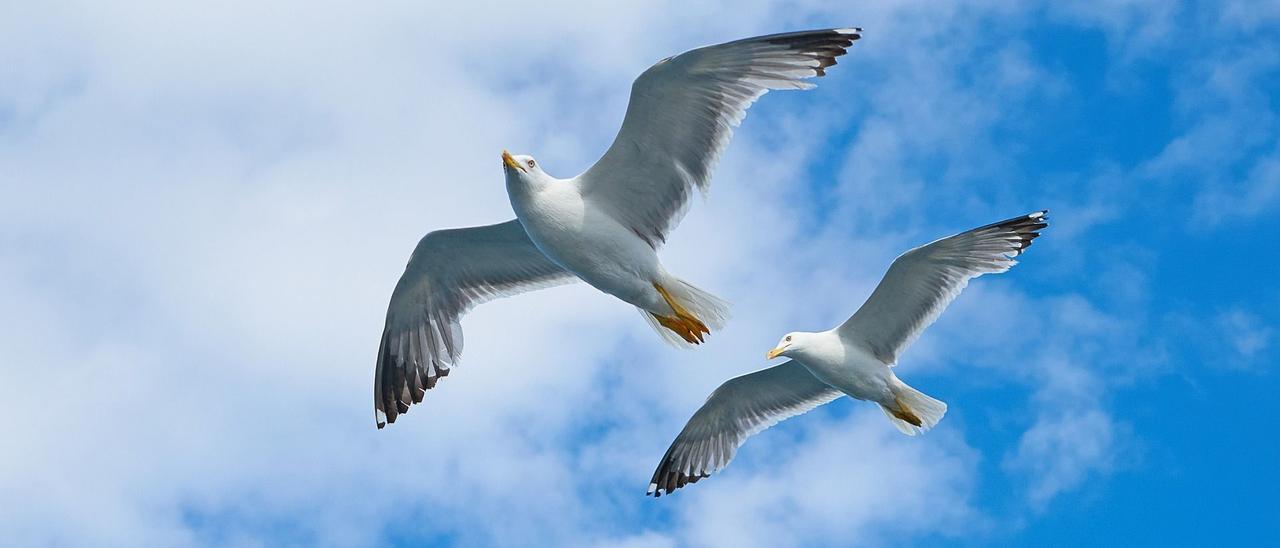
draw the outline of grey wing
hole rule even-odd
[[[421,401],[426,389],[433,388],[440,377],[447,375],[460,356],[463,342],[459,319],[472,306],[491,299],[574,280],[575,276],[549,260],[531,242],[517,219],[499,224],[430,232],[419,242],[392,294],[380,343],[374,382],[375,418],[379,429],[408,411],[410,405]]]
[[[838,398],[843,393],[816,378],[801,363],[790,361],[782,364],[731,379],[715,390],[704,404],[691,418],[664,455],[651,480],[647,494],[659,496],[709,476],[727,466],[736,453],[738,447],[749,437],[783,420],[803,413]]]
[[[615,141],[601,159],[578,179],[582,192],[655,248],[666,240],[666,236],[683,215],[694,187],[706,191],[718,157],[729,141],[733,127],[739,124],[750,105],[770,89],[807,89],[814,86],[802,80],[823,75],[859,36],[861,29],[846,28],[796,32],[751,38],[695,49],[659,62],[640,75],[633,85],[624,121]]]
[[[862,307],[837,329],[847,343],[861,345],[886,364],[895,365],[901,352],[915,340],[925,328],[932,324],[951,301],[955,299],[971,279],[989,273],[1002,273],[1017,263],[1013,258],[1026,250],[1047,224],[1046,210],[1002,221],[957,234],[908,251],[895,260],[882,280]]]

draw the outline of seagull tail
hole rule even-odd
[[[947,411],[946,403],[933,398],[913,388],[894,377],[892,381],[891,390],[895,400],[889,405],[881,403],[881,408],[896,428],[904,434],[913,436],[929,430],[941,420]]]
[[[703,339],[703,334],[723,328],[729,316],[730,303],[669,274],[662,284],[655,284],[655,288],[663,295],[677,312],[676,316],[660,316],[644,309],[639,309],[650,326],[667,342],[678,347],[691,347],[701,343]]]

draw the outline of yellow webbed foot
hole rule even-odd
[[[895,402],[897,405],[897,409],[890,411],[895,417],[917,427],[922,427],[923,421],[904,403],[900,399],[895,397]]]
[[[654,315],[660,325],[674,332],[687,342],[697,344],[704,342],[704,334],[711,334],[708,326],[702,321],[688,312],[665,288],[654,282],[655,288],[671,308],[675,315],[669,316]]]
[[[697,344],[704,342],[703,333],[708,333],[705,329],[705,324],[699,328],[699,324],[695,324],[682,317],[678,317],[659,316],[661,315],[653,315],[659,324],[675,333],[688,343]]]

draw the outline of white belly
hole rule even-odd
[[[890,380],[892,373],[889,367],[870,354],[856,347],[847,347],[837,344],[806,356],[797,356],[797,360],[805,366],[815,377],[857,399],[878,402],[891,401]]]
[[[660,266],[655,251],[636,235],[598,209],[587,207],[581,197],[567,185],[562,188],[545,191],[523,200],[512,200],[517,216],[533,243],[548,257],[596,288],[638,306],[646,305],[654,292],[651,283],[659,278]]]

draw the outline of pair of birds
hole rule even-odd
[[[636,307],[661,337],[678,346],[695,346],[727,320],[728,303],[667,272],[656,253],[682,216],[695,189],[706,191],[714,165],[749,106],[770,89],[812,89],[808,78],[823,76],[861,35],[861,28],[840,28],[770,35],[699,48],[659,61],[635,80],[623,124],[613,144],[596,164],[577,177],[561,180],[548,175],[533,157],[502,152],[507,191],[517,219],[493,225],[431,232],[419,242],[392,295],[378,354],[374,387],[376,423],[379,429],[403,414],[456,365],[463,346],[459,317],[478,302],[579,279]],[[897,258],[865,304],[841,326],[824,332],[787,333],[766,357],[789,357],[792,361],[729,380],[715,390],[678,435],[656,470],[647,492],[657,497],[708,476],[727,465],[746,438],[776,423],[846,395],[878,404],[898,430],[911,436],[932,428],[944,415],[947,405],[903,383],[893,372],[899,356],[975,276],[1006,271],[1047,224],[1044,210],[977,228],[911,250]]]

